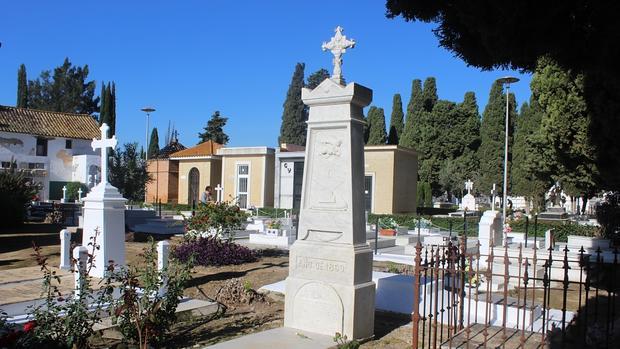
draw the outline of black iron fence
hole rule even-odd
[[[566,247],[562,250],[541,250],[536,246],[500,247],[488,248],[488,253],[481,254],[481,244],[468,250],[466,236],[461,236],[457,243],[448,242],[446,246],[416,246],[414,273],[413,332],[413,348],[462,347],[522,347],[575,347],[620,347],[620,331],[616,317],[620,312],[617,299],[620,282],[620,272],[618,268],[618,250],[604,252],[599,248],[591,252],[583,248],[571,251]]]

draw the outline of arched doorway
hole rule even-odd
[[[199,184],[199,170],[194,167],[189,171],[188,200],[188,204],[191,205],[195,202],[196,206],[199,202],[199,191],[200,193]]]

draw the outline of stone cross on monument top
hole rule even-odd
[[[343,62],[342,61],[342,54],[344,54],[348,48],[354,48],[356,42],[352,39],[348,39],[342,34],[343,28],[339,26],[335,28],[335,36],[331,38],[329,42],[322,44],[322,51],[330,50],[333,55],[334,55],[333,62],[334,67],[331,79],[335,82],[341,85],[343,84],[343,79],[341,67]]]
[[[100,128],[101,132],[101,138],[100,140],[93,138],[91,145],[93,150],[101,149],[101,184],[105,185],[107,182],[107,178],[108,170],[107,172],[108,154],[108,148],[114,148],[117,144],[117,140],[114,134],[111,138],[107,138],[107,133],[110,127],[105,123],[103,123]]]

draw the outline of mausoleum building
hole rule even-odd
[[[39,194],[39,200],[56,200],[62,198],[62,187],[73,181],[81,182],[91,187],[100,181],[100,159],[99,152],[92,149],[91,144],[92,140],[100,134],[99,126],[96,120],[90,115],[46,111],[5,106],[0,106],[0,170],[5,170],[12,166],[25,170],[29,178],[42,184],[42,189]]]
[[[178,169],[178,203],[191,205],[200,203],[200,195],[205,189],[208,186],[214,187],[221,183],[222,164],[221,157],[215,153],[223,146],[210,140],[199,144],[193,147],[176,152],[170,155],[169,160],[169,168],[174,168]],[[177,164],[172,163],[176,160]]]

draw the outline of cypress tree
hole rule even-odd
[[[17,101],[16,106],[19,108],[27,108],[28,102],[28,90],[27,81],[26,68],[24,64],[21,64],[18,71],[18,76],[17,97]]]
[[[400,94],[396,93],[393,97],[393,101],[392,110],[390,121],[390,127],[388,139],[388,144],[397,145],[399,144],[399,141],[403,133],[404,125],[403,120],[404,114],[403,116],[402,102]]]
[[[99,123],[100,125],[104,123],[108,124],[108,127],[110,123],[109,116],[109,106],[107,98],[107,89],[106,85],[102,81],[102,85],[100,101]]]
[[[423,107],[426,112],[431,112],[438,99],[436,84],[436,79],[433,77],[429,77],[425,80],[422,95],[422,101]]]
[[[408,148],[416,148],[415,138],[416,128],[418,124],[418,118],[419,114],[422,110],[423,103],[422,102],[422,89],[421,80],[415,78],[412,82],[412,87],[411,96],[407,108],[407,112],[403,134],[399,141],[399,144]]]
[[[520,113],[515,123],[513,155],[513,160],[510,172],[511,174],[511,186],[513,194],[523,196],[534,203],[534,208],[538,208],[544,204],[544,195],[553,183],[549,171],[544,171],[544,175],[540,170],[550,167],[552,162],[545,156],[539,156],[541,148],[537,150],[535,138],[540,131],[541,124],[543,113],[534,95],[530,97],[530,103],[524,103],[521,108]]]
[[[148,157],[149,159],[153,159],[157,157],[159,152],[159,144],[158,131],[156,127],[152,129],[152,132],[150,138],[148,150]]]
[[[500,194],[503,188],[503,169],[504,155],[505,133],[505,111],[506,113],[505,97],[502,84],[495,81],[491,88],[489,99],[484,111],[480,128],[481,143],[478,152],[478,156],[480,163],[479,167],[481,174],[479,188],[484,192],[488,192],[494,183],[498,186]],[[514,95],[509,95],[509,141],[508,168],[510,168],[512,144],[513,127],[516,113],[515,100]]]
[[[301,63],[297,63],[287,92],[287,96],[283,106],[283,112],[280,133],[278,140],[278,144],[286,143],[288,144],[305,145],[306,139],[306,126],[305,122],[307,118],[307,111],[301,99],[301,90],[304,85],[304,70],[305,64]]]
[[[110,133],[111,135],[115,135],[116,133],[116,101],[115,88],[115,84],[113,81],[110,93],[110,98],[108,102],[109,104]]]
[[[387,136],[386,134],[385,117],[383,108],[378,108],[373,106],[369,108],[368,118],[372,121],[370,122],[369,135],[367,145],[385,145]]]

